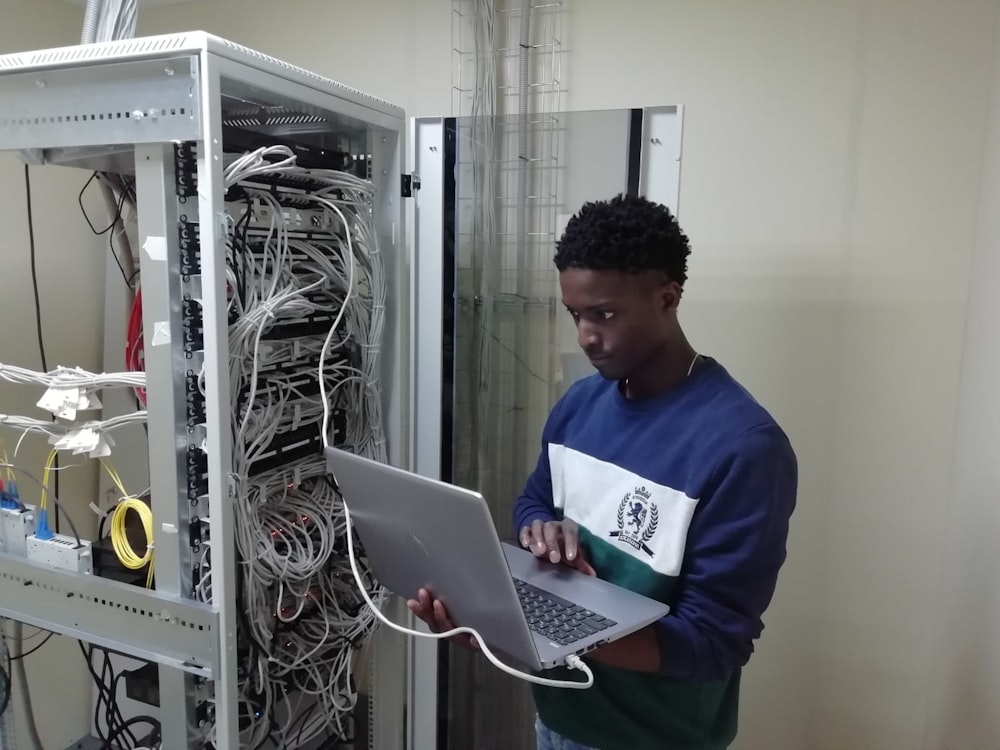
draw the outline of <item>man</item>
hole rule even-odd
[[[642,198],[621,197],[587,204],[569,222],[555,253],[564,305],[576,324],[579,344],[599,374],[576,382],[553,409],[544,428],[541,455],[515,507],[514,522],[522,545],[554,564],[567,564],[671,605],[671,613],[657,623],[587,655],[595,686],[583,691],[536,687],[538,749],[711,750],[728,747],[736,735],[740,675],[763,628],[761,618],[771,599],[784,557],[788,525],[796,500],[797,463],[789,441],[774,420],[717,361],[692,349],[676,317],[687,275],[688,240],[667,208]],[[453,627],[443,606],[421,591],[409,607],[436,631]]]

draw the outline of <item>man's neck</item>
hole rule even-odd
[[[635,373],[627,377],[621,384],[623,395],[630,400],[648,399],[663,394],[682,383],[696,367],[698,356],[694,349],[683,337],[680,341],[664,347],[662,351],[654,355]]]

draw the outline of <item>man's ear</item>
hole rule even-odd
[[[657,289],[657,296],[658,302],[663,310],[676,310],[680,303],[682,292],[680,285],[675,282],[666,279]]]

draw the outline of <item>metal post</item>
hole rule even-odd
[[[415,121],[412,132],[413,164],[422,184],[414,200],[415,243],[421,251],[412,258],[412,353],[414,390],[413,401],[413,471],[432,478],[441,478],[442,450],[450,450],[452,446],[442,446],[443,332],[443,222],[444,122],[439,118],[426,118]],[[432,750],[440,746],[437,727],[439,683],[448,677],[438,673],[439,641],[411,637],[409,646],[408,705],[409,750]],[[426,626],[410,616],[410,626],[427,632]]]
[[[188,534],[191,507],[188,499],[187,434],[184,373],[190,367],[185,357],[178,231],[178,202],[173,147],[165,144],[136,146],[135,156],[142,276],[144,344],[149,432],[149,461],[152,510],[158,523],[154,528],[156,590],[180,596],[191,596],[192,557]],[[186,748],[197,729],[194,708],[194,684],[192,678],[180,670],[160,665],[159,672],[163,743],[165,747]]]
[[[231,398],[229,387],[229,349],[225,238],[226,228],[225,218],[220,73],[210,68],[204,76],[201,97],[203,136],[198,155],[198,207],[200,219],[202,308],[203,312],[206,401],[206,450],[208,457],[209,524],[212,547],[212,599],[219,613],[220,662],[215,687],[215,745],[219,748],[237,748],[239,744],[238,704],[236,564],[234,506],[242,487],[232,469]]]

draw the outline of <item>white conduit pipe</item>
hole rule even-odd
[[[96,39],[96,35],[100,8],[100,0],[87,0],[81,36],[81,44],[87,44],[94,43]]]
[[[531,0],[522,0],[522,6],[520,30],[518,106],[518,156],[517,215],[517,248],[518,276],[522,277],[527,267],[526,251],[527,247],[527,198],[529,153],[528,114],[530,31]],[[528,290],[518,289],[517,294],[526,294]]]

